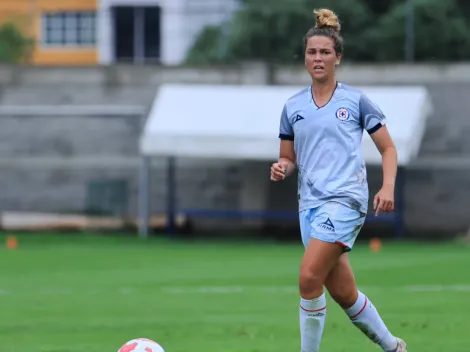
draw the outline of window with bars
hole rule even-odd
[[[63,12],[45,13],[42,17],[42,24],[43,32],[42,41],[43,45],[48,46],[94,46],[96,43],[96,12],[89,11],[91,12]]]

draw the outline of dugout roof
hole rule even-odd
[[[304,87],[299,86],[189,85],[170,84],[161,86],[158,90],[140,139],[140,151],[143,156],[168,156],[227,159],[276,160],[278,156],[279,144],[279,124],[281,111],[286,100]],[[425,128],[427,118],[432,111],[432,104],[426,88],[421,86],[379,87],[359,86],[387,115],[387,125],[397,147],[400,165],[405,165],[417,155]],[[363,144],[364,158],[368,164],[381,164],[381,157],[368,134],[364,131]]]

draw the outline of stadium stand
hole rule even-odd
[[[304,88],[299,86],[254,86],[206,85],[186,85],[171,84],[161,86],[155,98],[140,139],[140,150],[142,157],[140,196],[141,236],[147,236],[149,205],[149,163],[151,158],[158,157],[168,158],[168,203],[167,208],[170,232],[174,229],[174,215],[182,213],[189,217],[262,218],[296,217],[292,212],[272,212],[266,208],[255,211],[232,209],[180,209],[177,203],[174,158],[229,159],[255,161],[275,161],[278,156],[279,142],[277,138],[279,126],[279,118],[284,102],[298,91]],[[419,86],[397,87],[365,87],[360,87],[384,112],[388,119],[388,127],[397,147],[400,167],[405,168],[418,154],[427,119],[433,110],[429,95],[426,88]],[[403,189],[397,186],[397,211],[394,215],[382,217],[383,221],[394,221],[398,236],[403,233]],[[381,157],[370,137],[365,132],[363,142],[363,153],[367,165],[380,165]],[[250,193],[252,197],[267,198],[267,194],[262,192],[262,188],[244,191]],[[267,170],[265,174],[251,175],[263,179],[268,183]]]
[[[5,112],[2,116],[0,163],[2,170],[0,204],[0,212],[26,212],[88,214],[91,205],[99,205],[99,211],[121,216],[133,219],[138,215],[140,153],[138,143],[145,119],[127,114],[116,116],[81,116],[82,107],[125,106],[138,106],[148,112],[159,86],[166,83],[207,84],[299,86],[309,83],[304,68],[295,66],[278,66],[270,73],[262,63],[246,63],[233,66],[194,68],[189,67],[173,68],[123,65],[100,67],[70,68],[16,67],[0,65],[0,103],[3,109],[38,106],[53,110],[58,107],[56,114],[39,116],[33,108],[28,115]],[[351,85],[404,87],[417,85],[426,87],[432,101],[433,113],[429,116],[418,156],[406,166],[406,207],[405,220],[407,235],[414,238],[445,237],[467,232],[469,227],[468,202],[470,195],[470,166],[469,121],[465,114],[470,108],[468,96],[470,89],[470,64],[417,64],[412,66],[393,64],[377,66],[359,65],[343,65],[340,78]],[[287,210],[296,209],[295,178],[283,184],[263,183],[264,173],[270,162],[188,158],[179,157],[176,161],[176,182],[178,190],[178,204],[185,209],[208,209]],[[166,211],[167,159],[153,157],[151,177],[151,215],[158,216]],[[205,230],[207,226],[221,231],[239,224],[240,220],[215,219],[211,221],[199,218],[192,221],[196,230]],[[95,184],[105,185],[100,191],[107,195],[100,204],[89,204]],[[371,165],[369,175],[371,194],[377,190],[380,171]],[[255,192],[267,192],[269,197],[250,197]],[[369,230],[381,235],[381,230],[374,224]],[[65,106],[70,110],[64,115],[58,116]],[[123,188],[114,185],[123,184]]]

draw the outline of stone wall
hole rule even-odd
[[[86,116],[70,113],[65,116],[37,116],[32,112],[29,116],[0,115],[2,126],[0,130],[0,210],[75,211],[87,211],[92,184],[96,182],[120,182],[127,193],[124,212],[135,215],[137,208],[139,157],[137,145],[142,123],[142,116]],[[371,85],[394,84],[426,84],[430,91],[435,109],[427,128],[420,156],[407,173],[406,221],[409,231],[433,230],[449,233],[466,230],[470,223],[466,209],[470,195],[470,143],[468,137],[470,124],[465,112],[470,110],[470,65],[402,66],[346,66],[339,71],[340,78],[351,84]],[[308,79],[300,67],[269,67],[254,62],[230,67],[208,68],[168,68],[140,66],[124,66],[77,68],[24,68],[0,67],[0,106],[56,106],[121,105],[138,106],[149,109],[159,84],[171,82],[230,84],[308,84]],[[275,187],[268,181],[269,164],[224,161],[178,160],[178,199],[181,207],[192,208],[295,209],[295,183]],[[165,162],[154,161],[152,176],[152,211],[164,211],[166,200],[166,185]],[[380,178],[379,174],[372,174],[371,184],[376,184]]]

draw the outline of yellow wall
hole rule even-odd
[[[13,22],[18,25],[22,29],[24,33],[30,35],[33,28],[33,24],[35,19],[34,15],[29,11],[29,4],[27,0],[0,0],[0,23],[9,22]]]
[[[41,20],[43,12],[64,11],[96,11],[97,7],[97,0],[0,0],[0,22],[12,21],[18,24],[25,34],[32,36],[35,40],[36,44],[30,62],[36,65],[94,65],[98,63],[98,51],[96,47],[92,48],[70,47],[62,48],[58,47],[52,48],[41,46]]]

